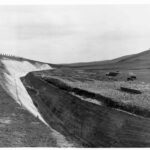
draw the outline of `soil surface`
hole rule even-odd
[[[0,87],[0,147],[54,147],[58,147],[56,139],[53,137],[52,132],[47,126],[38,119],[34,117],[26,110],[22,109],[20,105],[15,102],[10,96],[8,96],[6,92]]]

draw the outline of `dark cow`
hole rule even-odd
[[[128,77],[127,80],[128,81],[133,81],[137,79],[138,78],[134,75],[132,75]]]
[[[115,72],[110,72],[106,73],[106,76],[109,76],[114,77],[118,75],[120,73],[117,71]]]

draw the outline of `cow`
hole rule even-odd
[[[115,72],[110,72],[106,73],[106,76],[109,76],[114,77],[118,75],[120,73],[117,71]]]

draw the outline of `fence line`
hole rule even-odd
[[[0,53],[0,56],[6,57],[17,58],[23,58],[15,55],[4,53]]]

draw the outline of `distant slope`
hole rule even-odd
[[[62,66],[64,66],[73,68],[84,69],[105,69],[103,70],[119,69],[123,70],[130,69],[149,69],[150,67],[150,50],[148,50],[137,54],[129,55],[117,58],[112,60],[100,61],[96,62],[82,63],[68,64]]]

